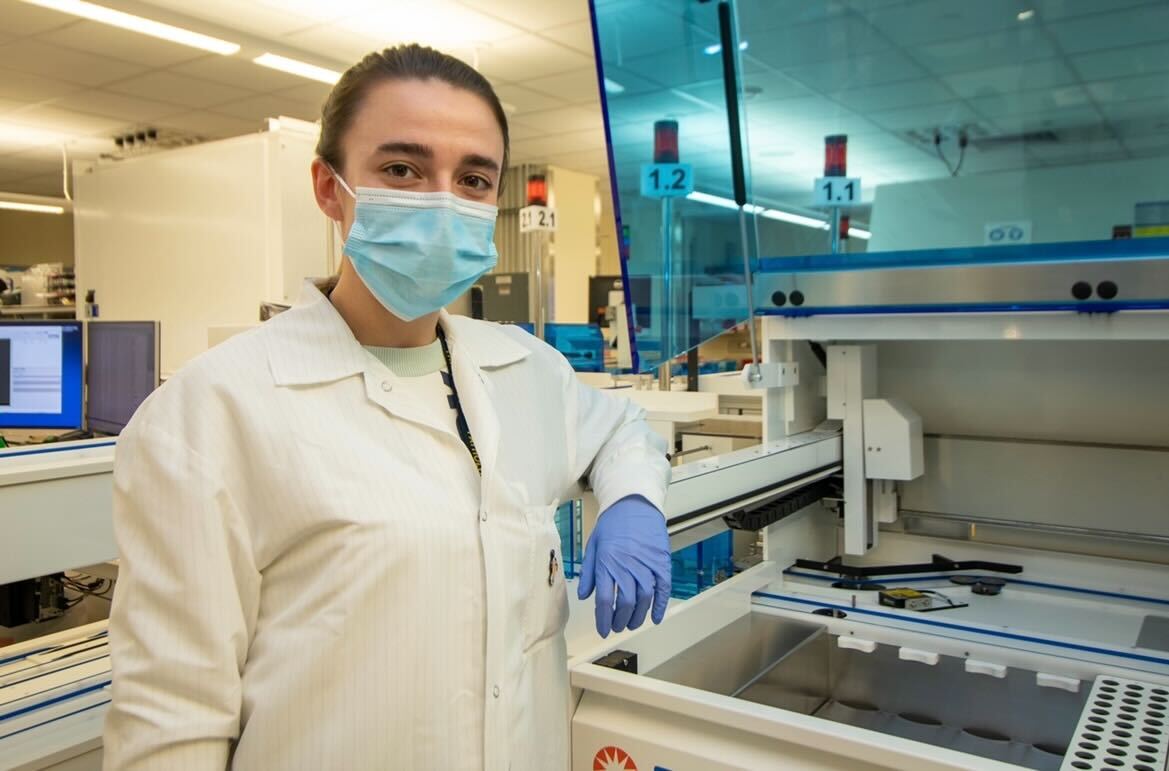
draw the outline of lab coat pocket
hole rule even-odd
[[[556,504],[524,507],[530,544],[529,559],[524,576],[529,593],[525,603],[524,651],[553,636],[562,633],[568,619],[568,602],[559,532],[555,524]]]

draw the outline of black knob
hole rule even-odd
[[[772,294],[771,298],[774,305],[782,307],[786,304],[787,298],[784,292],[780,291],[777,291]]]
[[[805,298],[802,292],[798,290],[794,290],[790,295],[790,302],[795,306],[801,306],[805,303]]]
[[[1073,286],[1071,291],[1074,298],[1081,301],[1089,299],[1092,296],[1093,290],[1090,284],[1084,281],[1078,281]]]
[[[1096,290],[1099,297],[1105,300],[1112,300],[1118,295],[1118,287],[1113,281],[1104,281],[1099,283]]]

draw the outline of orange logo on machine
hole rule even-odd
[[[613,746],[607,746],[598,751],[594,758],[593,771],[637,771],[637,766],[629,754],[620,748]]]

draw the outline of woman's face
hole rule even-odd
[[[391,80],[378,83],[368,91],[342,141],[344,164],[338,171],[351,188],[366,187],[398,189],[419,192],[449,192],[467,200],[496,204],[504,151],[502,132],[490,107],[480,96],[437,80]],[[355,202],[334,179],[320,160],[313,163],[314,188],[321,211],[341,224],[345,235],[353,221]]]

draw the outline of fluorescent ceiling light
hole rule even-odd
[[[223,55],[233,55],[241,49],[239,45],[195,32],[80,0],[23,0],[28,3],[77,16],[203,50]]]
[[[608,78],[604,78],[604,88],[606,93],[615,95],[623,93],[625,91],[625,87],[618,83]]]
[[[10,201],[0,200],[0,209],[37,213],[58,214],[63,214],[66,209],[62,206],[57,206],[27,203],[15,201]]]
[[[713,44],[706,46],[703,50],[706,55],[718,55],[721,51],[721,44]],[[748,41],[740,41],[739,50],[743,51],[747,50],[749,45]]]
[[[332,85],[340,79],[341,73],[336,71],[267,52],[262,55],[253,59],[254,63],[273,69]]]
[[[752,214],[758,214],[763,217],[812,228],[823,230],[829,229],[829,222],[825,219],[796,213],[778,209],[766,209],[760,206],[752,204],[748,204],[743,207],[746,212]],[[734,200],[697,191],[688,194],[685,198],[701,203],[734,210],[739,208]],[[865,240],[871,239],[871,231],[857,227],[849,227],[849,236]]]
[[[698,191],[694,191],[687,194],[686,198],[697,202],[736,210],[739,208],[734,200],[704,193]]]
[[[62,133],[43,129],[35,127],[9,123],[0,123],[0,145],[9,144],[38,145],[57,144],[67,141],[70,137]]]
[[[1033,9],[1029,9],[1019,12],[1017,15],[1017,19],[1021,22],[1026,21],[1030,19],[1034,16],[1035,12]]]

